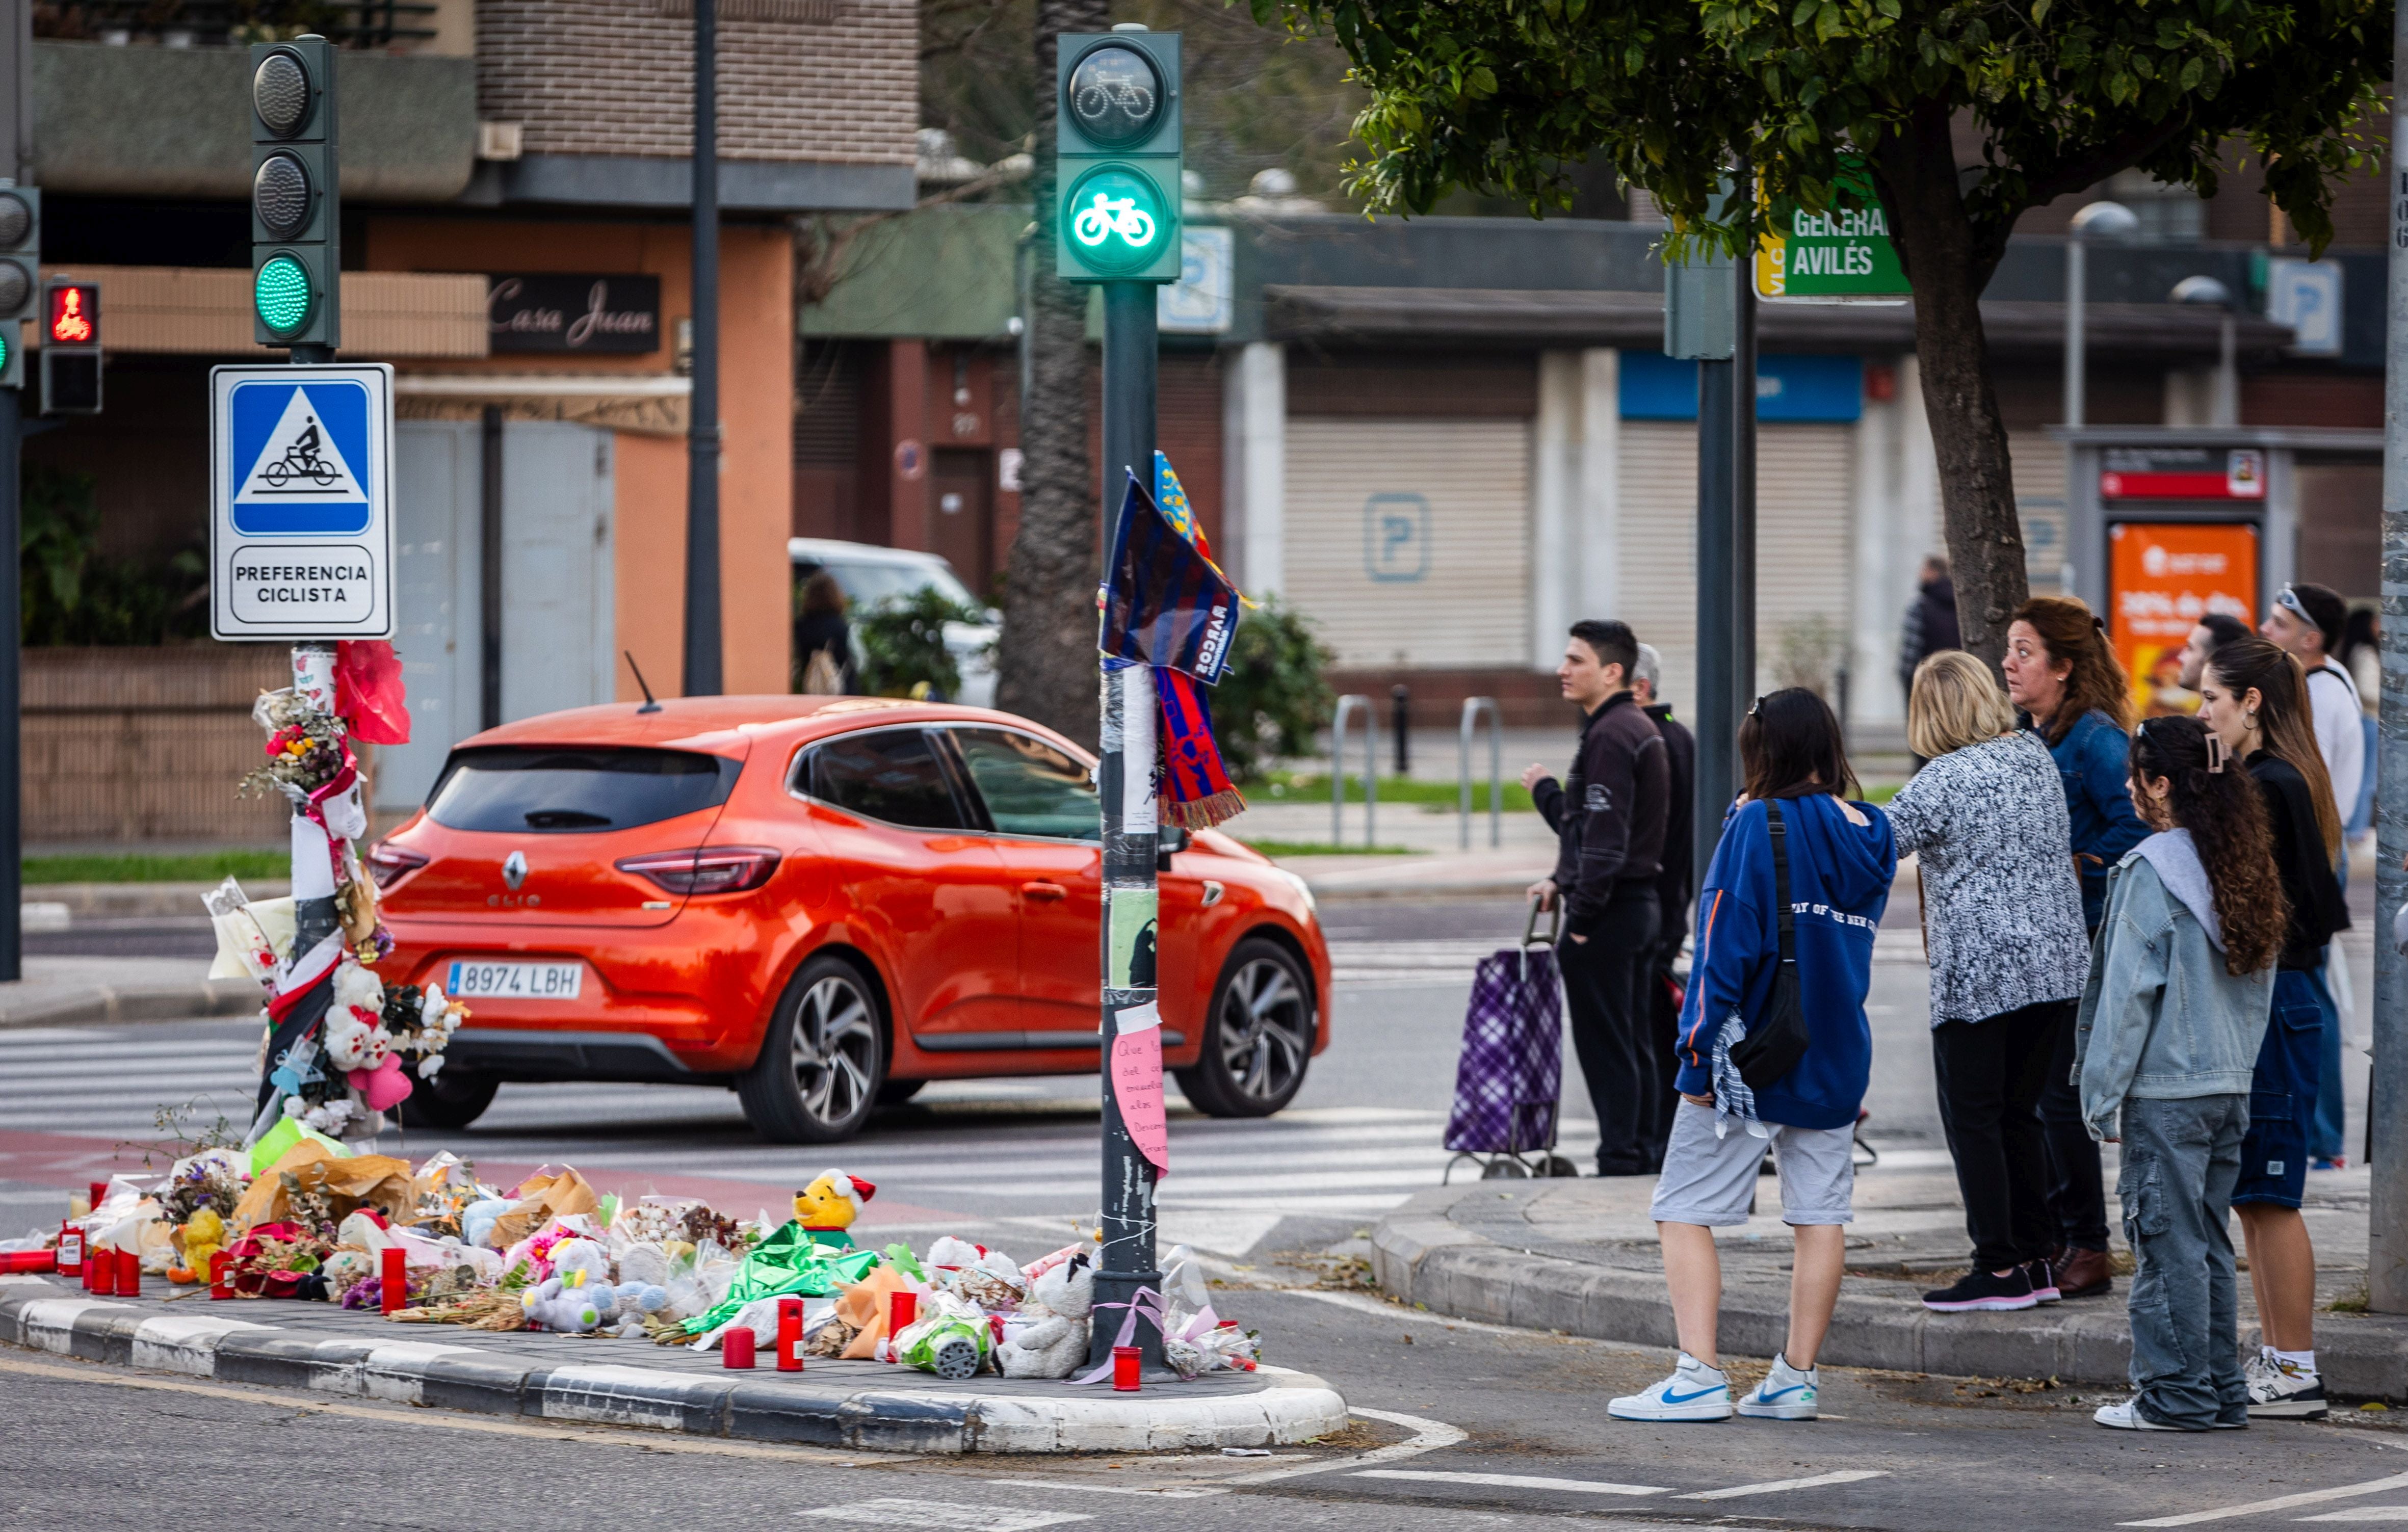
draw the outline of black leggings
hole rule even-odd
[[[2057,1242],[2046,1205],[2045,1154],[2035,1108],[2053,1057],[2059,1024],[2072,1020],[2078,1003],[2066,1000],[2042,1003],[1973,1022],[1949,1021],[1933,1027],[1932,1042],[1942,1119],[1962,1194],[1976,1267],[1992,1272],[2045,1256]]]
[[[2048,1173],[2047,1208],[2057,1240],[2068,1246],[2101,1253],[2107,1249],[2108,1239],[2100,1150],[2081,1116],[2078,1086],[2074,1081],[2076,1007],[2068,1006],[2054,1029],[2054,1045],[2038,1105]]]

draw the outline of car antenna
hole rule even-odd
[[[630,651],[623,650],[623,654],[625,658],[645,696],[644,705],[636,709],[638,714],[655,713],[662,710],[661,705],[656,700]]]

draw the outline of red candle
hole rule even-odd
[[[1122,1392],[1138,1392],[1140,1386],[1140,1349],[1133,1346],[1114,1346],[1112,1350],[1113,1378],[1113,1389]]]
[[[805,1367],[801,1348],[805,1304],[800,1297],[781,1297],[778,1304],[777,1369],[782,1371],[802,1371]]]
[[[380,1305],[382,1313],[391,1314],[406,1307],[408,1302],[408,1284],[405,1251],[397,1247],[389,1247],[380,1252]]]
[[[229,1274],[231,1256],[227,1251],[222,1249],[211,1253],[209,1267],[210,1296],[212,1300],[227,1299],[233,1296]]]
[[[83,1231],[70,1220],[62,1220],[58,1247],[56,1269],[59,1273],[82,1275]]]
[[[723,1367],[729,1369],[750,1369],[756,1366],[754,1334],[748,1326],[731,1326],[723,1334]]]
[[[88,1181],[88,1201],[91,1208],[97,1209],[104,1200],[108,1186],[108,1182],[104,1181]]]
[[[898,1291],[890,1295],[888,1335],[890,1339],[899,1336],[900,1332],[917,1322],[917,1294],[910,1291]]]
[[[141,1267],[139,1255],[134,1251],[120,1250],[117,1253],[115,1296],[139,1296],[141,1293]]]

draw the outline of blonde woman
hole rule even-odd
[[[1929,965],[1933,1052],[1942,1121],[1965,1203],[1974,1265],[1965,1279],[1925,1296],[1926,1307],[1942,1311],[2027,1309],[2059,1297],[2048,1257],[2055,1241],[2047,1209],[2045,1158],[2036,1107],[2053,1054],[2069,1041],[2087,974],[2089,951],[2080,883],[2065,849],[2071,835],[2067,800],[2051,752],[2036,735],[2016,729],[2012,704],[1982,663],[1959,650],[1926,658],[1914,672],[1907,722],[1911,748],[1930,760],[1887,807],[1899,854],[1918,854]]]

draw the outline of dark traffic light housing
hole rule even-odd
[[[61,277],[46,280],[40,319],[44,327],[40,355],[41,413],[46,416],[101,413],[102,406],[102,362],[101,290],[97,283]]]
[[[40,261],[40,192],[36,188],[0,185],[0,387],[23,388],[25,379],[23,322],[40,318],[41,301]]]
[[[308,36],[251,47],[250,113],[253,149],[251,189],[254,339],[266,347],[339,346],[339,202],[334,45],[321,36]]]
[[[1179,33],[1118,31],[1100,34],[1062,34],[1057,40],[1057,275],[1074,281],[1175,282],[1181,275],[1182,137],[1180,103],[1181,41]]]

